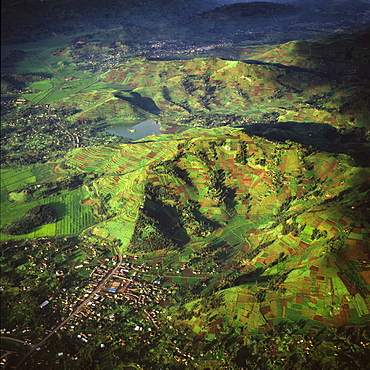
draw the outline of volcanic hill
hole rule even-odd
[[[2,79],[3,104],[1,190],[2,220],[1,246],[3,329],[5,333],[23,343],[46,343],[49,349],[26,353],[29,347],[12,342],[12,365],[49,366],[57,365],[85,369],[87,364],[109,368],[139,365],[144,368],[194,369],[241,368],[285,369],[366,368],[370,339],[370,244],[369,81],[369,29],[365,27],[357,34],[337,34],[310,41],[296,40],[281,44],[257,45],[212,45],[187,52],[175,50],[159,58],[157,53],[130,55],[130,29],[122,30],[111,43],[112,30],[68,39],[50,47],[41,43],[6,49],[6,71]],[[160,125],[163,133],[132,141],[106,133],[107,126],[119,124],[134,132],[133,124],[153,119]],[[253,4],[227,6],[198,17],[218,27],[226,9],[252,9]],[[257,15],[279,23],[278,15]],[[295,9],[274,4],[267,9]],[[79,19],[76,13],[72,18],[65,12],[66,21]],[[21,4],[32,12],[32,3]],[[25,226],[32,214],[35,222]]]
[[[215,322],[234,319],[234,325],[243,325],[245,333],[269,329],[282,321],[304,320],[310,325],[338,326],[351,324],[364,326],[369,320],[369,247],[369,169],[356,166],[350,156],[321,153],[292,142],[276,143],[246,134],[239,130],[226,128],[207,131],[191,131],[172,139],[163,135],[153,141],[112,147],[76,149],[68,156],[67,163],[78,170],[98,173],[99,177],[88,191],[89,195],[83,202],[92,206],[98,214],[103,201],[107,220],[93,228],[92,235],[120,241],[122,250],[134,253],[162,253],[163,249],[183,262],[183,269],[177,274],[168,273],[160,278],[166,283],[176,282],[179,275],[183,283],[198,273],[207,283],[205,287],[199,286],[194,298],[182,306],[190,318],[185,322],[197,332],[218,333]],[[223,296],[225,304],[214,312],[210,308],[203,312],[196,303],[200,293]],[[176,313],[176,307],[167,307],[168,312]]]

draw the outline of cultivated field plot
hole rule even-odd
[[[84,148],[79,148],[72,151],[67,155],[68,164],[83,171],[105,174],[124,174],[150,165],[166,159],[174,155],[176,149],[178,144],[176,141],[168,141],[165,146],[162,142],[127,144],[112,146],[100,146]]]
[[[166,123],[174,122],[186,118],[191,114],[236,114],[257,122],[264,116],[271,114],[279,116],[278,122],[290,121],[327,123],[335,127],[348,128],[353,125],[365,125],[366,109],[356,110],[339,109],[345,96],[353,94],[352,90],[342,89],[339,94],[328,78],[310,69],[283,68],[279,63],[258,63],[224,60],[217,58],[197,58],[192,60],[174,61],[144,61],[134,60],[102,75],[96,85],[105,89],[94,90],[94,84],[81,92],[73,90],[71,94],[55,103],[55,107],[77,109],[81,111],[71,117],[75,120],[102,118],[111,124],[122,123],[133,124],[145,119],[156,118]],[[285,48],[296,50],[293,42],[275,48],[282,62],[291,54],[281,51]],[[125,95],[128,91],[139,96],[141,100],[122,98],[121,94]],[[359,88],[358,94],[363,95],[364,91]],[[156,114],[151,110],[155,106]],[[260,55],[262,61],[265,53]],[[320,104],[315,103],[320,98]]]
[[[36,178],[32,171],[32,168],[26,167],[23,171],[18,169],[2,169],[1,172],[1,227],[5,226],[14,220],[19,218],[23,216],[25,212],[26,212],[37,204],[37,202],[23,203],[17,203],[9,201],[9,193],[14,191],[25,184],[32,184],[36,182]]]
[[[1,240],[32,238],[47,236],[56,236],[76,234],[95,222],[95,217],[90,207],[82,205],[81,201],[83,193],[80,188],[69,191],[61,191],[59,195],[53,195],[35,200],[25,198],[20,201],[10,201],[9,193],[14,191],[18,188],[29,184],[37,186],[38,183],[48,178],[54,177],[51,172],[51,168],[47,169],[47,166],[42,166],[43,170],[38,166],[34,167],[33,166],[16,169],[5,169],[1,170],[1,208],[2,212],[1,223],[2,227],[24,216],[26,212],[37,205],[49,205],[55,210],[58,216],[58,221],[54,223],[41,226],[32,232],[26,235],[8,236],[1,234]]]

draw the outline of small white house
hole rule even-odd
[[[39,307],[42,308],[49,304],[50,303],[47,299],[46,301],[42,302]]]

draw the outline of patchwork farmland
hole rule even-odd
[[[33,198],[27,195],[28,191],[24,190],[17,193],[17,189],[28,188],[36,188],[39,193],[44,188],[41,184],[48,180],[55,179],[55,174],[53,175],[49,168],[49,175],[47,176],[47,167],[43,167],[43,175],[40,175],[40,170],[37,165],[33,167],[27,167],[16,170],[1,170],[1,179],[2,185],[1,202],[2,210],[1,227],[2,227],[24,216],[26,212],[37,205],[49,205],[57,213],[58,218],[55,223],[43,225],[26,235],[8,236],[1,234],[1,240],[5,240],[31,238],[38,238],[48,236],[54,236],[75,235],[95,222],[95,217],[90,207],[84,206],[81,202],[83,195],[82,189],[78,188],[71,191],[63,191],[49,196]],[[11,200],[12,194],[23,194],[24,196],[18,200]]]
[[[2,107],[1,218],[0,222],[2,321],[2,363],[10,367],[86,368],[92,366],[109,369],[122,367],[211,369],[234,368],[292,369],[297,368],[363,368],[368,362],[370,310],[369,242],[370,228],[369,112],[368,31],[346,36],[342,31],[315,41],[292,41],[279,45],[275,34],[270,45],[251,45],[250,40],[237,46],[224,42],[197,48],[152,41],[141,44],[142,30],[150,38],[148,29],[128,27],[125,31],[108,28],[91,34],[57,35],[52,39],[5,48],[6,71],[2,77]],[[136,140],[112,135],[109,126],[116,125],[144,137],[134,125],[150,119],[163,133]],[[269,22],[280,23],[279,15],[268,15]],[[161,38],[172,31],[160,26]],[[126,45],[133,35],[138,35],[134,43]],[[38,4],[45,10],[52,2]],[[255,39],[255,33],[240,35]]]
[[[363,183],[370,180],[370,173],[367,168],[353,167],[353,160],[349,156],[310,152],[303,146],[290,142],[273,144],[265,139],[251,136],[235,129],[198,130],[194,129],[172,139],[172,135],[153,136],[152,141],[114,146],[74,149],[67,158],[68,165],[81,171],[94,172],[100,175],[85,192],[83,203],[92,207],[97,216],[103,204],[108,218],[91,228],[91,235],[120,241],[122,251],[136,253],[160,250],[166,245],[176,251],[179,260],[195,266],[187,272],[165,276],[164,284],[186,284],[192,279],[213,281],[209,286],[224,298],[225,306],[218,309],[220,317],[238,322],[244,329],[244,333],[265,332],[283,320],[295,321],[303,317],[312,325],[338,326],[350,323],[365,324],[369,319],[369,306],[365,297],[370,286],[365,267],[361,261],[368,260],[368,241],[363,238],[369,230],[369,224],[360,207],[366,207],[369,194]],[[194,305],[196,301],[184,307],[195,317],[186,323],[197,333],[218,333],[205,328],[213,325]],[[216,264],[194,264],[196,254],[202,252],[203,248],[210,248],[216,253],[229,250]],[[232,286],[220,292],[221,280],[211,278],[225,273]],[[195,267],[200,275],[194,275]]]
[[[214,58],[203,58],[179,61],[158,61],[136,60],[105,73],[100,78],[106,89],[103,93],[99,90],[77,93],[53,103],[55,108],[77,109],[79,112],[73,115],[70,119],[78,120],[102,118],[111,124],[121,123],[132,124],[148,119],[157,119],[161,124],[170,125],[178,122],[193,125],[199,124],[193,116],[216,114],[225,115],[234,114],[254,122],[272,114],[278,122],[292,121],[325,123],[337,128],[348,129],[354,126],[365,126],[368,112],[364,103],[361,109],[357,109],[354,102],[352,109],[342,108],[342,102],[354,92],[345,88],[339,89],[332,83],[330,77],[319,68],[317,70],[312,66],[306,69],[282,68],[276,61],[282,61],[285,54],[281,52],[276,60],[268,56],[264,57],[270,62],[265,65]],[[294,45],[284,44],[281,48],[287,48],[293,52],[297,50]],[[358,86],[358,93],[366,100],[366,94],[362,88]],[[264,53],[257,56],[263,58]]]

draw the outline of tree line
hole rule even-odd
[[[27,234],[37,227],[47,224],[52,223],[57,221],[58,217],[57,213],[51,206],[47,205],[38,205],[27,211],[24,216],[14,221],[2,229],[1,232],[7,235],[20,235]]]

